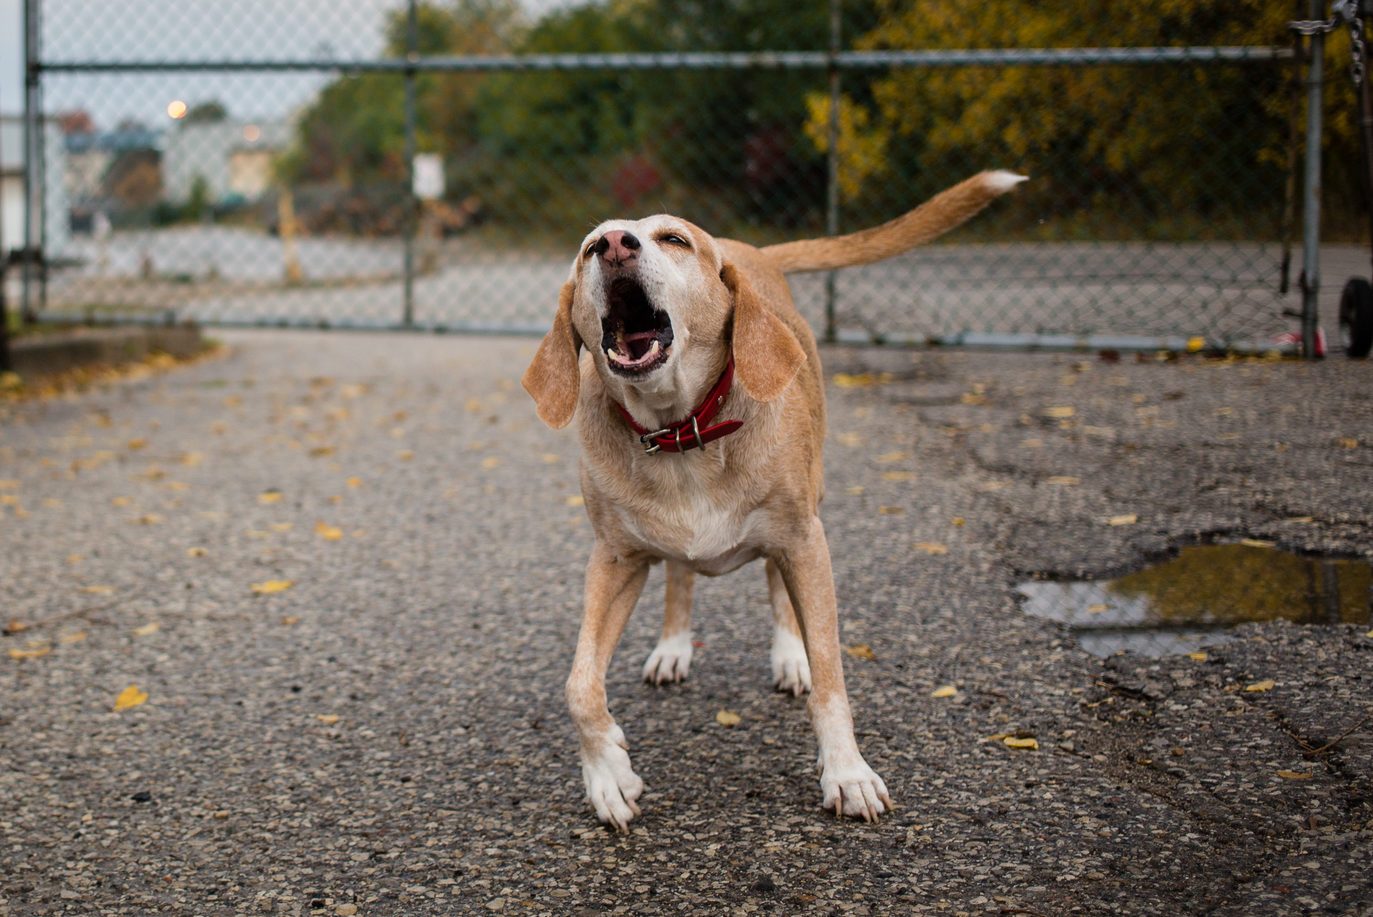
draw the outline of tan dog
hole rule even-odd
[[[623,732],[609,713],[603,680],[618,640],[644,585],[650,564],[667,560],[666,612],[661,639],[644,666],[645,679],[657,683],[685,678],[691,658],[690,609],[694,574],[719,575],[764,557],[775,628],[771,663],[777,687],[797,694],[810,689],[809,707],[818,742],[823,806],[872,821],[892,805],[883,781],[864,761],[856,742],[842,668],[835,596],[828,545],[817,509],[824,491],[821,455],[826,423],[822,373],[813,334],[794,307],[784,274],[871,263],[924,243],[963,222],[1024,178],[1005,172],[986,172],[966,180],[890,223],[854,234],[757,248],[711,235],[670,214],[602,223],[587,237],[560,296],[557,315],[522,381],[546,424],[561,429],[580,409],[581,486],[595,538],[585,578],[584,616],[566,695],[579,738],[585,790],[600,819],[626,831],[645,785],[632,769]]]

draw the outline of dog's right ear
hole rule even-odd
[[[552,428],[564,428],[573,417],[579,397],[580,375],[578,360],[582,342],[573,325],[571,313],[576,284],[570,280],[561,287],[558,308],[552,327],[543,339],[535,356],[522,378],[522,385],[535,402],[537,415]]]

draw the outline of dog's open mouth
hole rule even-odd
[[[642,375],[660,366],[667,358],[673,339],[673,330],[669,316],[652,305],[641,285],[632,278],[622,277],[613,280],[607,291],[607,313],[602,322],[603,329],[602,348],[607,356],[610,368],[620,374],[628,376]]]

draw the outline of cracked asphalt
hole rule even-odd
[[[600,829],[585,802],[561,691],[575,641],[589,529],[577,500],[576,435],[542,428],[517,383],[534,340],[237,330],[217,358],[67,396],[0,404],[0,903],[0,915],[287,914],[1356,914],[1373,912],[1372,626],[1247,625],[1199,658],[1090,657],[1062,629],[1020,613],[1014,585],[1033,576],[1109,577],[1201,540],[1263,539],[1285,548],[1373,559],[1373,364],[1353,362],[1103,361],[1091,355],[831,349],[825,516],[839,590],[848,679],[862,748],[899,805],[877,825],[838,821],[822,810],[804,702],[770,690],[766,590],[760,565],[697,586],[694,667],[686,684],[656,689],[638,680],[662,611],[662,569],[656,569],[609,673],[609,695],[647,789],[630,835]]]

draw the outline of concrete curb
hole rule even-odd
[[[192,324],[149,327],[85,328],[12,340],[10,346],[13,371],[26,381],[32,381],[82,367],[93,365],[113,366],[140,360],[153,353],[166,353],[179,358],[193,356],[205,347],[199,326]]]

